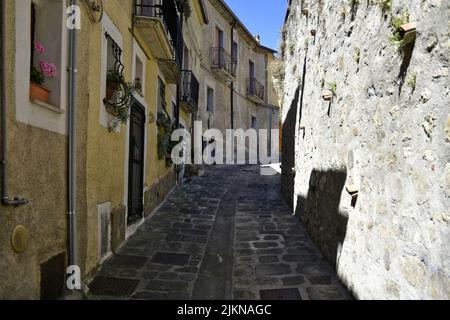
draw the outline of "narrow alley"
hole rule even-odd
[[[0,13],[0,300],[87,301],[117,301],[142,305],[153,313],[189,319],[191,308],[211,311],[212,306],[190,306],[202,302],[230,301],[231,311],[215,316],[256,315],[273,319],[284,313],[298,314],[300,300],[450,300],[450,0],[357,0],[319,1],[297,0],[269,1],[251,0],[1,0]],[[160,300],[176,300],[173,310]],[[292,303],[294,313],[284,306]]]
[[[156,211],[120,249],[117,255],[106,262],[90,286],[90,299],[169,299],[180,300],[188,299],[283,300],[350,299],[350,295],[339,282],[338,278],[309,239],[298,218],[293,216],[279,193],[280,185],[279,176],[261,176],[259,166],[213,166],[205,168],[204,176],[194,178],[188,183],[172,192],[165,203]]]

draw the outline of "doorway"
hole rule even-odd
[[[130,109],[130,126],[129,149],[129,166],[128,189],[128,224],[131,224],[143,218],[144,211],[143,195],[144,185],[144,161],[145,139],[145,108],[140,105],[137,101],[134,101]]]

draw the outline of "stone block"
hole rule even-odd
[[[306,281],[304,277],[302,276],[294,276],[290,277],[286,277],[282,279],[283,285],[286,286],[296,286],[303,285]]]
[[[267,265],[269,264],[265,264],[261,265],[257,265],[256,268],[256,272],[257,276],[268,276],[279,275],[290,274],[292,271],[290,266],[286,264],[273,264]]]

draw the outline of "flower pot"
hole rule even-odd
[[[107,82],[106,91],[106,99],[107,101],[111,101],[111,100],[116,92],[117,92],[118,87],[117,83],[110,81]]]
[[[108,104],[107,105],[106,103],[105,108],[107,112],[108,113],[115,117],[119,116],[118,115],[118,108],[114,106],[112,106]]]
[[[46,103],[50,102],[49,101],[49,96],[51,91],[33,82],[30,82],[30,97],[32,100],[36,100]]]

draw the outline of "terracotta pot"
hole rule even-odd
[[[46,103],[50,102],[49,101],[49,96],[51,91],[33,82],[30,82],[30,97],[32,100],[36,100]]]
[[[116,92],[118,87],[117,83],[110,81],[107,82],[106,91],[106,100],[111,101],[111,100]]]

